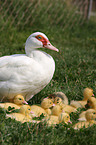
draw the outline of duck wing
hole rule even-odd
[[[44,76],[44,72],[45,74],[43,67],[38,62],[31,58],[21,54],[22,55],[16,54],[18,55],[5,56],[0,58],[0,94],[4,96],[9,96],[15,94],[19,94],[17,93],[24,94],[26,92],[30,92],[31,89],[31,93],[34,89],[33,95],[39,91],[44,85],[44,80],[45,82]],[[36,90],[37,88],[37,92]],[[46,82],[45,83],[46,85]]]

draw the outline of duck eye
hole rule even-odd
[[[96,114],[95,112],[92,114]]]
[[[42,37],[40,36],[38,36],[38,39],[42,39]]]
[[[28,110],[30,110],[29,108]]]
[[[57,103],[59,103],[58,100]]]
[[[22,100],[20,97],[19,100]]]

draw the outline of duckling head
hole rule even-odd
[[[62,92],[54,92],[54,93],[49,95],[48,98],[52,100],[54,102],[56,97],[57,97],[61,99],[63,103],[67,105],[68,103],[68,99],[66,95]]]
[[[27,104],[29,104],[23,99],[25,98],[21,95],[18,95],[14,97],[14,103],[18,105]]]
[[[61,98],[62,102],[67,105],[68,103],[68,99],[66,95],[62,92],[56,92],[54,93],[55,97],[57,97]]]
[[[89,97],[94,96],[93,91],[93,89],[89,88],[85,88],[83,92],[84,100],[88,100]]]
[[[87,121],[89,121],[96,120],[96,110],[92,109],[88,109],[86,112],[85,116]]]
[[[68,113],[63,112],[63,113],[60,114],[58,118],[59,119],[59,123],[64,122],[67,124],[68,122],[72,124],[71,120],[70,122],[70,117]]]
[[[22,114],[26,115],[34,113],[31,111],[31,107],[28,105],[22,105],[20,108],[19,112]]]
[[[54,100],[54,104],[61,104],[62,103],[62,99],[60,97],[56,97]]]
[[[55,105],[53,104],[52,100],[46,98],[42,100],[44,101],[41,102],[41,107],[45,109],[51,108],[51,107]]]

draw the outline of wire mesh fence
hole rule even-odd
[[[47,1],[43,0],[17,0],[0,0],[0,29],[1,31],[6,28],[10,29],[8,28],[14,27],[19,28],[23,30],[26,27],[30,27],[35,24],[35,25],[39,26],[40,25],[46,24],[46,23],[50,25],[60,25],[63,29],[64,30],[69,27],[71,28],[75,25],[81,24],[87,19],[88,11],[89,0],[52,0],[54,1],[46,0]]]

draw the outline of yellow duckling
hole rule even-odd
[[[57,97],[54,99],[54,104],[57,104],[63,107],[63,110],[67,113],[76,112],[78,110],[76,108],[70,105],[67,105],[63,103],[61,98]]]
[[[0,103],[0,107],[5,109],[8,110],[9,105],[10,107],[14,107],[16,109],[21,109],[19,108],[23,105],[21,104],[29,104],[23,99],[25,98],[21,95],[18,95],[14,97],[13,102],[14,103],[8,102],[4,103]]]
[[[78,105],[81,106],[79,105],[80,103],[83,109],[87,103],[87,100],[92,96],[94,96],[93,91],[93,89],[89,88],[85,88],[83,92],[83,96],[84,96],[83,100],[79,101],[76,101],[72,100],[70,104],[71,106],[76,107],[76,104],[78,104],[77,107]]]
[[[72,112],[76,112],[78,110],[76,108],[70,105],[66,105],[62,107],[64,108],[63,109],[66,113],[70,114]]]
[[[18,121],[22,122],[22,123],[31,121],[32,119],[31,115],[29,114],[32,114],[31,107],[28,105],[22,105],[20,108],[19,113],[16,113],[6,114],[6,117],[9,118],[9,117]]]
[[[48,119],[46,119],[48,125],[50,126],[51,125],[55,125],[59,123],[58,116],[52,115],[50,115]]]
[[[87,103],[85,107],[87,108],[91,108],[96,110],[96,98],[94,97],[90,97],[87,101]]]
[[[66,95],[62,92],[56,92],[52,94],[47,97],[52,100],[54,102],[56,97],[59,97],[62,101],[63,104],[68,104],[68,99]]]
[[[52,109],[52,115],[59,116],[59,113],[60,115],[63,111],[63,109],[62,105],[57,105],[59,104],[55,105]]]
[[[72,124],[71,120],[70,122],[70,117],[68,113],[63,112],[59,115],[58,119],[60,124],[61,123],[63,122],[67,124],[70,123]]]
[[[70,123],[70,118],[69,114],[65,113],[63,110],[63,109],[62,105],[56,104],[52,109],[52,115],[48,116],[50,117],[46,119],[48,125],[55,125],[60,123],[63,122],[67,123],[69,121]]]
[[[42,100],[44,101],[41,102],[41,107],[45,110],[48,115],[49,115],[53,114],[51,113],[51,109],[49,109],[53,106],[55,106],[55,105],[52,101],[52,100],[46,98]]]
[[[51,114],[51,110],[50,107],[54,106],[53,102],[49,99],[46,98],[42,100],[41,105],[41,106],[36,105],[32,105],[31,108],[31,109],[34,113],[36,116],[40,116],[42,113],[45,117],[46,116]]]
[[[52,115],[51,114],[47,120],[47,124],[50,125],[55,125],[63,122],[64,123],[68,124],[68,122],[73,123],[70,121],[70,117],[69,114],[68,114],[64,112],[60,114],[59,115],[59,116]]]
[[[40,106],[36,105],[32,105],[31,108],[32,112],[34,112],[34,116],[38,117],[42,114],[45,116],[47,116],[47,114],[45,110]]]
[[[59,115],[63,110],[62,106],[61,106],[57,104],[58,105],[55,105],[52,109],[52,115],[51,115],[48,117],[46,119],[48,125],[55,125],[59,123],[58,117]]]
[[[85,114],[86,120],[88,121],[82,121],[77,123],[72,127],[75,129],[79,129],[84,127],[84,125],[86,129],[88,126],[93,126],[91,125],[96,124],[96,120],[95,122],[96,116],[96,110],[92,109],[88,109]]]
[[[87,100],[87,104],[85,106],[86,108],[90,108],[96,110],[96,98],[95,97],[91,97]],[[79,119],[77,120],[82,121],[84,121],[82,120],[86,121],[86,119],[85,115],[86,111],[84,111],[79,115]]]

